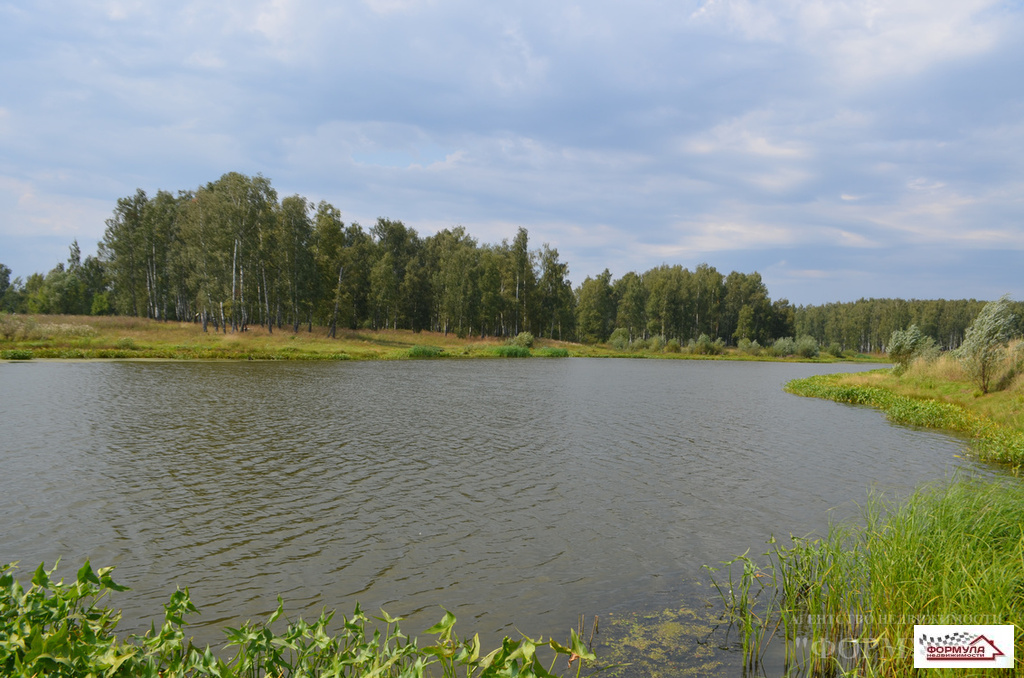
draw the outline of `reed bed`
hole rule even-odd
[[[960,478],[923,488],[899,505],[874,494],[862,509],[862,524],[833,524],[826,535],[814,538],[791,538],[787,544],[773,541],[760,563],[744,556],[724,564],[726,574],[717,574],[719,591],[744,638],[744,652],[749,668],[756,671],[770,643],[785,642],[786,676],[873,676],[896,677],[919,675],[913,668],[913,625],[918,624],[1019,624],[1024,617],[1024,485],[1014,477],[993,481]],[[945,669],[944,676],[978,676],[978,670]],[[1015,651],[1018,662],[1024,657],[1024,638],[1018,629]]]

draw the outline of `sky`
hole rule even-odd
[[[666,264],[760,273],[772,297],[801,305],[873,297],[994,299],[1005,293],[1024,299],[1024,2],[1017,0],[697,0],[609,2],[422,0],[67,0],[0,0],[0,261],[23,279],[66,260],[72,240],[93,255],[118,198],[145,192],[192,190],[232,171],[268,177],[281,198],[295,194],[336,205],[345,220],[370,228],[379,216],[402,221],[423,236],[460,224],[481,243],[498,243],[526,227],[532,248],[556,247],[575,285],[607,268],[615,278]]]

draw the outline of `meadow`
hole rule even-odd
[[[767,351],[753,351],[739,347],[729,348],[701,340],[683,346],[677,341],[638,341],[627,344],[584,344],[534,337],[526,332],[513,337],[460,337],[453,333],[382,329],[338,330],[335,338],[328,337],[326,328],[302,326],[295,334],[288,329],[269,332],[265,326],[253,326],[238,332],[203,331],[200,324],[119,316],[56,316],[0,314],[0,360],[48,359],[295,360],[384,360],[434,358],[547,357],[611,357],[749,360],[793,360],[823,362],[852,361],[882,361],[885,357],[849,354],[840,356],[816,351],[808,356],[776,356]]]

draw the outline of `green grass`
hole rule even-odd
[[[786,390],[797,395],[822,398],[845,403],[871,406],[882,410],[894,423],[937,429],[956,433],[972,438],[974,452],[982,460],[1008,464],[1016,473],[1024,464],[1024,430],[999,423],[960,404],[900,394],[889,388],[850,382],[851,375],[832,374],[791,381],[786,386]]]
[[[879,408],[894,422],[952,432],[970,438],[978,458],[1004,463],[1012,475],[995,480],[957,478],[924,487],[899,505],[873,494],[863,509],[860,522],[832,524],[824,537],[792,538],[784,544],[772,539],[770,550],[757,560],[745,555],[723,564],[724,572],[715,575],[719,592],[741,634],[748,667],[757,667],[771,643],[785,643],[787,664],[800,676],[915,676],[912,634],[914,624],[1012,624],[1024,619],[1024,484],[1017,476],[1024,462],[1024,431],[1013,417],[990,418],[986,414],[1003,410],[990,404],[1018,397],[1014,393],[975,395],[950,361],[939,361],[913,368],[901,378],[886,370],[854,375],[833,374],[792,381],[785,387],[790,393]],[[945,669],[944,676],[975,676],[976,670]],[[1024,637],[1017,633],[1016,657],[1024,657]]]
[[[531,355],[530,349],[524,346],[514,345],[502,345],[494,348],[493,351],[494,355],[501,357],[512,358],[523,358],[530,357]]]
[[[757,665],[770,642],[785,642],[787,661],[803,675],[900,676],[918,675],[913,668],[913,624],[1019,624],[1024,615],[1024,485],[1015,478],[996,480],[958,479],[925,487],[897,506],[874,494],[863,509],[862,524],[846,523],[832,526],[823,538],[793,538],[789,544],[772,541],[771,549],[759,562],[745,556],[724,564],[727,573],[717,575],[721,594],[743,634],[746,656],[751,667]],[[974,670],[946,669],[946,676],[977,676]],[[1017,632],[1015,655],[1024,658],[1024,636]]]
[[[451,333],[402,330],[338,329],[335,337],[328,337],[326,328],[313,326],[292,334],[291,328],[275,328],[272,332],[263,326],[250,326],[245,332],[217,331],[211,324],[206,333],[198,323],[162,321],[120,316],[75,316],[15,315],[0,312],[0,351],[31,351],[36,358],[49,359],[141,358],[179,360],[384,360],[435,357],[425,352],[439,349],[438,357],[453,359],[525,356],[519,349],[533,350],[530,355],[542,357],[616,357],[680,359],[774,360],[793,361],[797,359],[747,355],[736,349],[726,349],[722,356],[695,355],[679,348],[678,342],[625,351],[615,349],[607,344],[584,344],[537,337],[522,333],[511,339],[500,337],[460,337]],[[835,358],[820,357],[812,362],[834,362]],[[509,342],[511,349],[500,349]]]
[[[53,578],[54,571],[39,565],[26,588],[14,575],[13,565],[0,566],[0,676],[95,677],[218,677],[222,678],[297,677],[370,678],[440,676],[444,678],[544,678],[552,675],[557,659],[568,659],[570,674],[580,676],[583,664],[596,658],[574,629],[567,645],[524,637],[515,640],[506,637],[500,647],[484,654],[478,635],[462,639],[454,633],[455,616],[447,611],[440,622],[425,631],[436,638],[423,646],[400,631],[399,620],[382,612],[380,617],[369,618],[356,606],[354,614],[333,625],[334,613],[325,612],[314,622],[286,619],[280,597],[277,610],[264,622],[246,623],[238,628],[224,628],[225,643],[221,652],[194,646],[188,636],[188,616],[198,613],[185,590],[178,589],[165,606],[164,623],[143,635],[120,638],[116,630],[122,614],[100,603],[110,593],[126,590],[112,580],[109,567],[94,571],[87,560],[71,585]]]

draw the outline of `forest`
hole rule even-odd
[[[689,342],[702,337],[729,345],[754,341],[763,347],[782,337],[811,336],[822,346],[865,353],[883,350],[891,333],[914,324],[945,349],[956,348],[985,301],[874,299],[795,307],[785,299],[772,300],[758,272],[723,274],[704,262],[693,269],[665,264],[641,273],[629,272],[615,280],[607,269],[572,288],[568,265],[548,243],[531,250],[527,229],[520,228],[511,241],[482,245],[459,225],[425,237],[398,221],[380,217],[372,227],[343,223],[340,210],[327,202],[316,204],[297,194],[280,199],[267,178],[231,172],[197,189],[147,195],[142,189],[117,201],[95,256],[82,257],[77,241],[71,244],[68,259],[49,271],[11,280],[11,269],[0,262],[0,310],[16,313],[96,315],[114,314],[200,323],[206,331],[243,331],[253,325],[294,332],[324,328],[330,337],[340,328],[426,330],[468,336],[510,337],[526,331],[540,337],[588,343],[605,342],[614,335],[629,342],[650,340]],[[1024,304],[1015,301],[1017,321],[1024,331]]]

